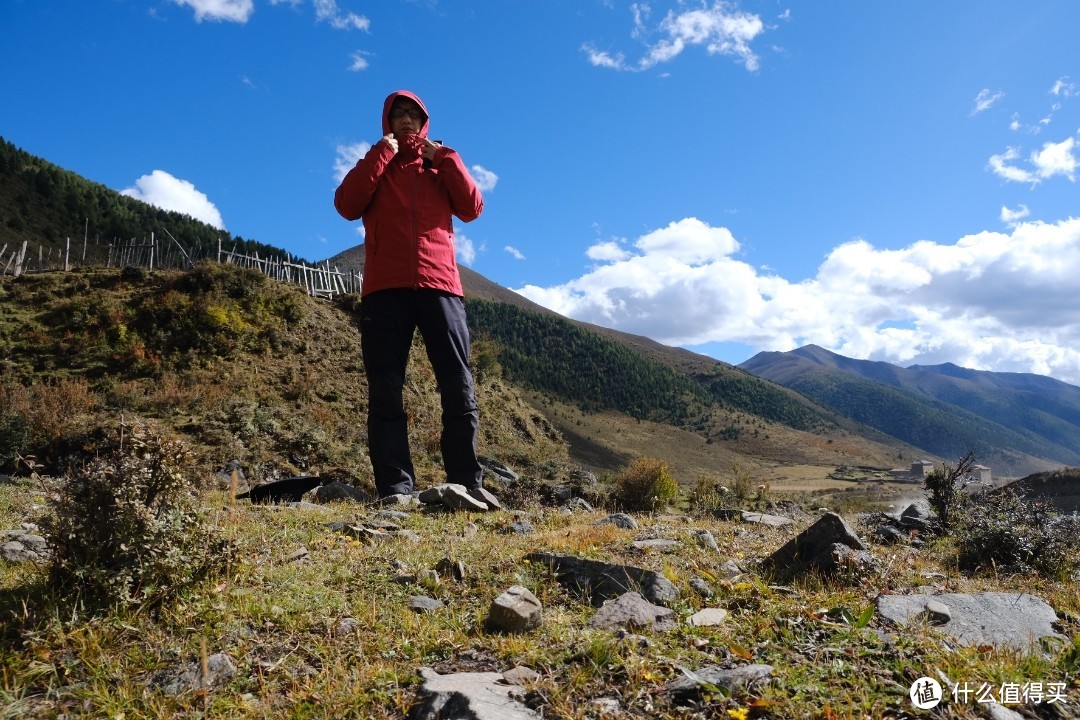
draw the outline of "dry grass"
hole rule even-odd
[[[416,699],[419,666],[435,667],[442,672],[507,669],[520,663],[542,673],[530,688],[530,702],[548,718],[599,718],[589,704],[595,697],[617,698],[626,717],[673,718],[728,717],[727,710],[774,718],[908,717],[907,688],[916,677],[942,672],[955,679],[1007,682],[1074,680],[1080,668],[1076,655],[1042,658],[982,649],[948,651],[929,628],[914,628],[886,646],[876,631],[894,631],[875,618],[863,629],[852,624],[881,592],[904,592],[932,582],[949,591],[1010,590],[1036,593],[1068,617],[1080,616],[1077,587],[1029,577],[965,577],[950,569],[947,549],[873,548],[884,564],[881,573],[853,585],[835,584],[810,575],[778,589],[752,570],[756,561],[787,541],[791,532],[690,515],[638,515],[639,533],[594,524],[604,512],[568,515],[533,504],[525,512],[538,531],[528,536],[501,534],[510,515],[412,511],[402,524],[422,538],[363,541],[329,530],[329,522],[373,523],[373,512],[356,505],[333,505],[323,511],[234,504],[220,492],[203,497],[214,523],[236,546],[225,572],[193,586],[167,605],[89,617],[42,591],[42,575],[8,566],[0,569],[0,609],[6,623],[0,689],[5,717],[231,717],[236,718],[403,717]],[[559,586],[545,568],[531,566],[522,558],[536,549],[644,566],[665,574],[683,593],[674,609],[682,624],[672,633],[650,633],[648,649],[617,642],[611,634],[584,627],[594,611],[584,599]],[[678,707],[663,693],[663,684],[705,664],[739,665],[760,661],[774,666],[772,685],[758,693],[714,696],[708,708]],[[492,599],[513,583],[525,585],[544,603],[544,626],[524,636],[487,633],[482,627]],[[160,680],[176,667],[198,667],[204,654],[226,653],[236,665],[236,675],[205,692],[195,687],[177,694],[164,690]],[[29,513],[35,488],[16,483],[0,487],[0,522],[9,524]],[[400,582],[398,578],[434,568],[444,557],[462,561],[467,569],[462,582],[445,576],[436,583]],[[684,620],[705,605],[729,609],[728,622],[716,628],[692,628]],[[681,541],[672,552],[636,552],[629,543],[640,535],[660,535]],[[413,593],[442,599],[444,608],[431,614],[415,614],[405,604]],[[733,558],[752,571],[742,579],[723,580],[718,565]],[[713,533],[721,552],[709,551],[690,539],[696,529]],[[706,601],[688,586],[692,578],[704,578],[718,594]],[[939,717],[976,717],[976,707],[952,707]],[[1080,703],[1080,686],[1072,685],[1070,703]],[[347,632],[341,621],[352,618],[358,624]],[[1074,637],[1080,630],[1073,620],[1065,625]]]

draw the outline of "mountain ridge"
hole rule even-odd
[[[974,448],[985,462],[994,461],[1006,467],[1014,465],[1032,473],[1080,463],[1080,388],[1048,377],[1023,373],[1003,373],[973,370],[948,363],[936,366],[914,366],[907,368],[879,361],[856,360],[811,345],[786,352],[761,352],[739,365],[745,370],[795,390],[836,411],[854,417],[886,433],[946,457],[961,455]],[[873,416],[855,411],[848,397],[861,396],[864,400],[873,395],[879,410],[888,409]],[[981,447],[973,448],[973,434],[954,431],[960,420],[979,429]],[[903,418],[922,418],[922,427],[904,426]],[[929,442],[915,435],[920,430],[937,438]],[[988,445],[991,437],[998,447]]]

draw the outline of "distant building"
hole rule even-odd
[[[893,468],[887,471],[894,481],[899,482],[919,483],[924,481],[928,475],[934,471],[934,463],[927,460],[919,460],[911,463],[910,467]],[[970,480],[986,484],[990,483],[992,478],[991,468],[983,465],[973,465],[966,477]]]
[[[909,474],[918,479],[923,479],[934,470],[934,463],[927,460],[918,460],[911,463]]]

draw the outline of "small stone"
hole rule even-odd
[[[689,583],[690,587],[702,597],[707,598],[712,597],[714,593],[712,589],[704,579],[696,577],[690,580]]]
[[[925,611],[927,619],[931,625],[943,625],[948,623],[952,618],[950,609],[947,605],[937,600],[928,600],[925,604]]]
[[[431,613],[444,607],[444,603],[440,600],[424,596],[410,596],[408,606],[414,611],[420,613]]]
[[[721,625],[729,614],[727,610],[720,608],[704,608],[690,617],[688,621],[690,625],[697,627],[707,627]]]
[[[614,513],[594,523],[594,525],[598,526],[606,524],[613,524],[622,529],[633,530],[638,529],[638,525],[634,519],[625,513]]]
[[[536,682],[540,678],[540,674],[530,668],[523,666],[516,666],[502,673],[503,679],[507,682],[514,685],[524,685],[528,683]]]
[[[539,627],[542,623],[542,606],[539,600],[527,589],[520,585],[514,585],[498,596],[492,603],[487,620],[487,626],[489,630],[515,633],[524,632]]]

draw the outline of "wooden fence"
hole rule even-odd
[[[28,273],[63,270],[67,271],[74,267],[141,267],[149,269],[190,269],[195,262],[209,260],[256,269],[268,277],[279,281],[300,284],[311,296],[328,297],[341,293],[359,292],[362,280],[361,273],[340,271],[327,262],[322,266],[294,262],[290,255],[260,258],[257,253],[248,255],[225,249],[218,238],[216,257],[205,249],[187,250],[165,229],[169,242],[162,242],[151,233],[149,239],[116,240],[107,244],[90,243],[84,238],[81,248],[73,248],[78,256],[73,259],[71,238],[67,238],[64,250],[39,246],[36,253],[30,252],[27,240],[9,253],[7,244],[0,248],[0,274],[19,276]]]

